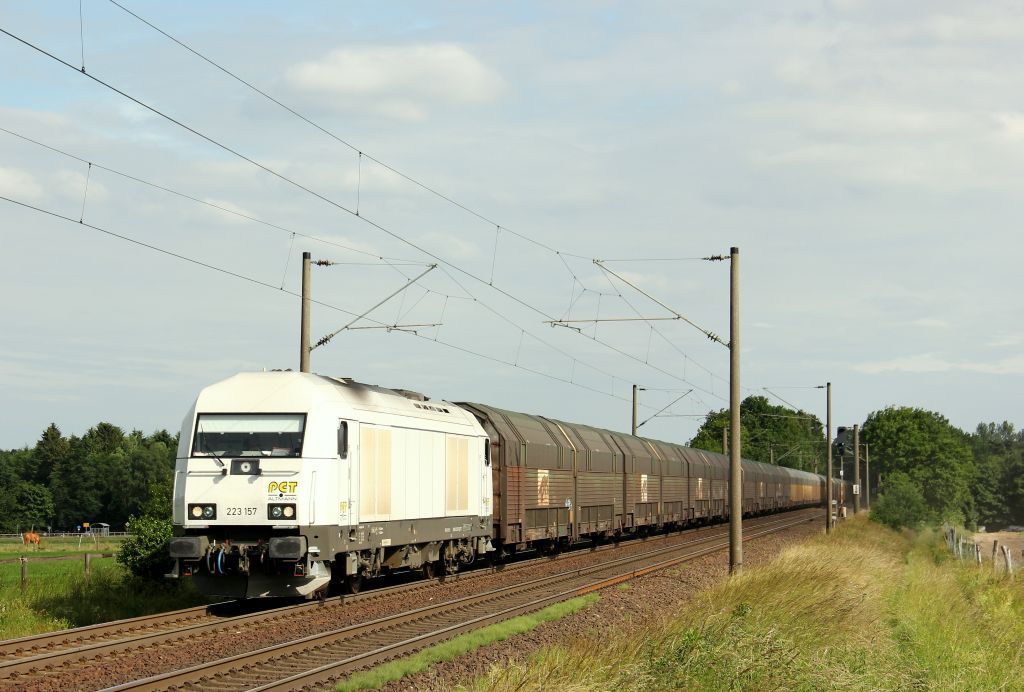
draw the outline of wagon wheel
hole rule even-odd
[[[362,588],[363,578],[361,574],[353,574],[351,575],[346,575],[344,583],[344,591],[350,594],[358,594]]]
[[[437,579],[441,576],[442,570],[440,563],[437,560],[423,563],[422,569],[424,577],[429,580]]]

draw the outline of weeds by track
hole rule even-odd
[[[549,605],[720,550],[728,545],[727,531],[722,530],[684,544],[658,548],[640,555],[630,556],[527,581],[311,636],[256,651],[118,686],[111,690],[153,690],[193,686],[206,690],[285,690],[313,688],[329,684],[353,671],[419,650],[424,647],[485,626],[544,608]],[[809,517],[803,515],[763,520],[747,530],[747,539],[781,531],[808,521]]]
[[[643,571],[661,568],[660,556],[679,551],[700,551],[682,559],[721,549],[720,543],[727,538],[727,527],[715,526],[684,533],[685,544],[656,548],[641,555],[627,557],[524,582],[515,588],[506,587],[364,623],[359,623],[327,633],[194,667],[188,674],[205,688],[218,688],[217,675],[241,680],[245,676],[242,688],[248,689],[281,677],[282,671],[298,674],[342,660],[347,670],[364,667],[379,659],[337,643],[354,639],[368,642],[387,659],[474,628],[531,611],[583,591],[601,588],[600,574],[619,570],[607,579],[622,581]],[[427,592],[437,585],[431,581],[419,581],[351,595],[233,616],[223,614],[232,604],[199,607],[25,638],[0,643],[0,685],[6,680],[30,687],[32,679],[46,679],[87,669],[93,661],[111,656],[134,657],[159,648],[173,648],[176,642],[207,636],[216,637],[242,628],[269,627],[306,618],[312,609],[328,609]],[[470,582],[476,578],[529,570],[538,564],[550,564],[555,559],[549,556],[448,577],[454,583]],[[809,512],[797,512],[783,517],[765,517],[747,522],[749,538],[773,525],[780,528],[808,520]],[[154,689],[182,683],[172,681],[164,675],[154,677],[140,688],[133,682],[122,689]],[[412,626],[418,634],[405,644],[396,644],[384,633]],[[662,545],[681,535],[673,534],[630,543],[635,546]],[[616,549],[612,545],[564,554],[568,558]],[[260,656],[271,658],[272,676],[265,673],[266,664],[258,663]],[[522,591],[525,584],[537,589],[538,597]],[[305,660],[301,663],[285,662],[285,655]],[[327,677],[343,676],[344,672],[332,671]],[[655,560],[651,565],[641,566],[640,560]],[[461,613],[453,621],[450,613]],[[224,689],[240,689],[235,684]]]

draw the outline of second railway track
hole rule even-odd
[[[625,557],[423,607],[256,651],[118,686],[110,690],[154,690],[192,688],[208,690],[286,690],[314,688],[330,684],[352,672],[423,648],[493,623],[538,610],[552,604],[720,550],[728,545],[728,536],[717,532],[686,544],[664,547],[638,555]],[[804,515],[769,519],[749,528],[746,539],[778,532],[808,522],[809,518]]]
[[[630,543],[630,549],[648,548],[642,554],[625,556],[596,565],[569,568],[516,585],[481,590],[424,607],[374,617],[372,607],[359,617],[363,619],[271,646],[254,647],[257,651],[225,656],[184,670],[153,674],[153,666],[139,666],[145,679],[126,683],[113,689],[163,689],[193,685],[205,689],[286,689],[323,684],[305,677],[315,671],[325,681],[344,676],[347,672],[430,645],[469,630],[518,615],[631,576],[722,549],[727,537],[724,525],[683,534],[684,542],[648,550],[655,541]],[[63,689],[72,680],[104,660],[147,657],[164,660],[155,670],[169,670],[168,654],[181,642],[218,636],[305,618],[311,609],[338,608],[337,619],[343,621],[354,605],[387,600],[391,596],[407,597],[422,591],[421,602],[440,595],[434,582],[418,582],[331,600],[325,605],[310,603],[228,618],[215,616],[201,608],[3,643],[0,647],[0,687]],[[784,516],[765,517],[747,522],[748,538],[806,522],[820,513],[803,511]],[[508,565],[502,571],[484,570],[449,581],[464,592],[471,591],[477,576],[502,578],[506,574],[553,562],[549,558]],[[93,687],[114,684],[111,679],[96,678]],[[679,533],[658,539],[657,543],[672,543]],[[567,554],[584,559],[592,552],[583,551]],[[414,634],[393,642],[398,631]]]

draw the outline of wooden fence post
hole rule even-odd
[[[994,539],[993,542],[992,557],[993,571],[995,571],[997,563],[998,547],[998,540]]]
[[[21,566],[21,590],[23,594],[27,587],[28,578],[27,569],[27,565],[28,559],[24,557],[20,558]]]
[[[90,574],[91,562],[91,555],[87,551],[84,555],[84,572],[87,578]]]
[[[980,568],[982,565],[982,554],[980,542],[975,544],[976,561]]]
[[[1012,576],[1013,572],[1011,553],[1007,546],[1003,545],[1002,549],[1004,556],[1006,565],[1007,573]]]

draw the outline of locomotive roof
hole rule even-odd
[[[450,402],[429,399],[420,394],[357,382],[351,379],[290,371],[241,372],[204,388],[197,399],[196,409],[201,411],[262,412],[305,411],[320,403],[343,401],[354,407],[388,411],[421,417],[458,420],[473,416]]]

